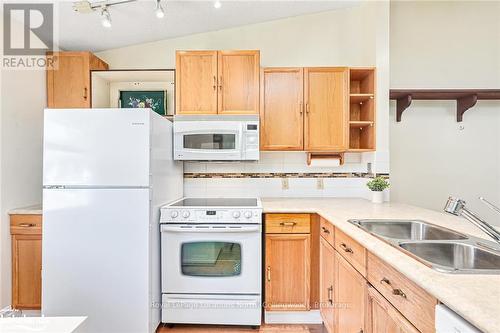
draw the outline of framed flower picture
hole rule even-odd
[[[151,108],[155,112],[163,116],[167,114],[166,105],[166,96],[167,96],[165,91],[120,91],[120,108]]]

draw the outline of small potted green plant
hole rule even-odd
[[[385,179],[379,176],[380,177],[376,177],[367,183],[367,187],[372,191],[372,202],[375,203],[382,203],[384,200],[384,193],[383,191],[390,186],[389,182]]]

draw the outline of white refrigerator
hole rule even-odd
[[[137,333],[154,332],[160,321],[161,295],[159,207],[183,196],[183,169],[181,163],[173,161],[172,144],[172,123],[148,109],[46,109],[44,117],[43,186],[42,294],[42,314],[46,316],[89,316],[81,331],[92,333],[132,332]]]

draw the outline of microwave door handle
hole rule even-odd
[[[162,225],[160,229],[161,232],[184,233],[241,233],[256,232],[260,232],[260,225],[250,226],[228,227],[220,227],[198,228],[194,227],[188,228],[183,228],[178,226]]]

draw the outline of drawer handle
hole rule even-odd
[[[330,232],[327,228],[323,227],[321,227],[323,232],[327,234],[330,234]]]
[[[35,227],[36,225],[37,224],[29,223],[22,223],[18,225],[21,227],[27,227],[27,228],[31,227]]]
[[[398,289],[393,289],[392,291],[393,295],[401,296],[402,297],[406,299],[407,297],[406,295],[401,289],[397,288]]]
[[[331,286],[327,289],[328,291],[328,301],[330,305],[333,305],[333,285]]]
[[[270,282],[271,280],[271,268],[269,265],[267,268],[267,281]]]
[[[398,296],[400,296],[404,298],[407,298],[407,296],[401,289],[397,288],[393,288],[391,284],[390,280],[384,277],[380,282],[383,284],[385,284],[388,286],[392,289],[392,294]]]
[[[353,250],[344,243],[341,243],[340,247],[346,252],[349,253],[354,253]]]
[[[280,222],[280,226],[284,226],[291,227],[295,226],[298,223],[294,222]]]

